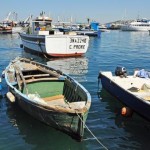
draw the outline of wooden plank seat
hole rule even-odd
[[[49,74],[38,74],[34,75],[25,75],[24,78],[27,79],[25,78],[30,78],[43,77],[47,77],[51,75]]]
[[[55,95],[57,96],[45,97],[47,98],[42,98],[47,104],[48,105],[53,106],[51,105],[58,107],[69,108],[69,106],[67,102],[65,100],[63,95]]]
[[[62,95],[57,95],[53,96],[42,98],[45,102],[56,100],[60,100],[58,99],[64,100],[64,96]]]
[[[65,100],[63,95],[57,95],[55,96],[48,97],[44,98],[41,98],[49,105],[53,105],[57,106],[72,109],[70,108],[75,109],[82,109],[85,105],[85,101],[73,102],[69,103],[68,101],[68,104]]]
[[[28,83],[36,81],[45,81],[52,80],[50,81],[54,80],[58,80],[58,78],[52,77],[50,78],[40,78],[34,79],[36,78],[30,79],[26,79],[26,83]]]

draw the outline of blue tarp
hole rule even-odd
[[[146,71],[143,69],[142,69],[138,71],[137,76],[143,78],[150,78],[150,72]]]
[[[98,29],[99,23],[97,22],[91,22],[90,27],[91,25],[91,29],[93,29],[95,31],[99,30]]]

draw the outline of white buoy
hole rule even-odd
[[[10,92],[9,91],[6,95],[7,97],[10,101],[10,102],[14,103],[15,101],[15,96]]]

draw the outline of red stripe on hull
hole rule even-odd
[[[51,53],[47,53],[39,52],[35,50],[28,48],[24,46],[24,50],[28,52],[40,53],[51,57],[70,57],[77,56],[81,56],[85,53],[79,53],[65,54],[61,54]]]
[[[67,54],[54,54],[48,53],[47,55],[54,57],[68,57],[75,56],[79,56],[83,55],[83,53],[79,53]]]

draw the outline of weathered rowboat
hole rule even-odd
[[[108,71],[104,72],[105,71],[101,71],[99,74],[99,77],[101,80],[102,85],[104,89],[105,89],[113,95],[123,103],[136,112],[140,115],[148,120],[150,120],[150,80],[147,75],[147,78],[144,78],[144,76],[140,77],[141,76],[136,76],[135,74],[126,76],[125,70],[121,68],[119,72],[116,72],[116,75],[113,75],[113,73]]]
[[[81,140],[84,134],[84,125],[87,118],[91,103],[91,97],[88,91],[80,84],[72,78],[58,70],[52,68],[37,62],[35,62],[25,58],[20,58],[18,57],[9,64],[5,71],[5,79],[10,91],[7,95],[10,100],[18,104],[21,108],[32,116],[41,121],[49,125],[66,133],[79,140]]]

